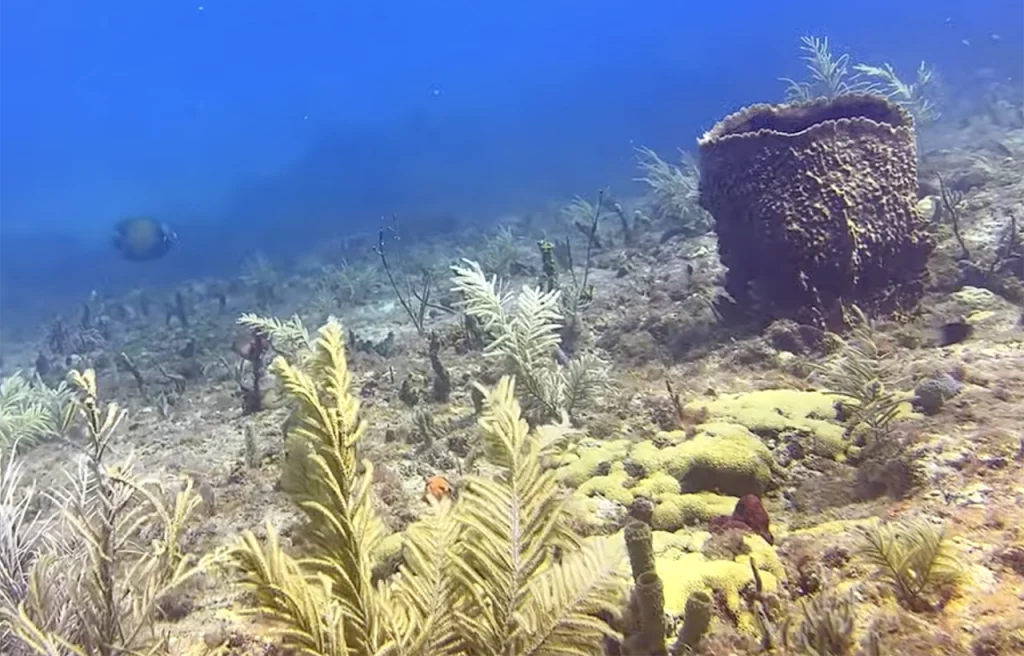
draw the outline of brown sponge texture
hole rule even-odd
[[[786,105],[754,105],[725,118],[700,139],[700,204],[715,217],[721,262],[727,267],[726,289],[738,305],[767,319],[787,318],[820,326],[845,325],[843,304],[855,304],[872,315],[892,315],[912,311],[923,293],[926,262],[933,247],[926,221],[917,211],[917,151],[912,119],[904,109],[880,96],[855,94]]]

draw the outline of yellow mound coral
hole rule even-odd
[[[696,493],[694,494],[667,494],[659,495],[656,499],[657,503],[651,521],[652,527],[658,530],[675,531],[698,522],[705,523],[713,517],[724,515],[731,515],[736,505],[737,498],[710,493]]]
[[[658,472],[656,471],[637,482],[632,489],[633,495],[651,498],[655,498],[661,495],[668,494],[676,494],[679,490],[679,481],[672,476],[664,472]]]
[[[624,487],[630,478],[621,462],[612,464],[608,475],[596,476],[585,481],[577,488],[577,493],[586,496],[602,496],[606,498],[628,506],[634,498],[634,490]]]
[[[688,598],[697,591],[715,592],[722,598],[731,613],[738,618],[738,629],[752,634],[756,634],[756,624],[741,597],[741,592],[745,586],[753,584],[751,557],[755,561],[765,592],[775,592],[784,574],[784,568],[774,549],[759,536],[746,534],[744,541],[749,553],[737,556],[734,560],[710,559],[701,553],[704,542],[712,536],[707,531],[681,531],[674,533],[655,530],[652,536],[656,570],[664,586],[664,609],[667,614],[677,618],[683,616]],[[623,565],[622,576],[628,576],[628,565]]]
[[[825,393],[787,389],[771,389],[735,394],[724,394],[711,401],[695,401],[687,405],[687,410],[697,412],[703,408],[712,420],[740,424],[761,437],[791,435],[809,437],[809,446],[823,455],[835,458],[843,457],[849,443],[844,438],[844,428],[835,418],[834,404],[837,397]]]
[[[584,501],[581,497],[602,497],[628,507],[638,495],[653,499],[656,503],[651,522],[653,529],[664,531],[674,531],[700,523],[705,523],[713,517],[732,514],[738,498],[705,492],[689,494],[680,494],[678,481],[664,473],[655,473],[652,477],[644,479],[632,487],[626,487],[629,477],[621,463],[615,463],[609,474],[593,478],[583,483],[576,491],[575,498]],[[585,502],[577,506],[577,515],[583,515],[596,509]]]
[[[636,442],[623,439],[606,442],[584,440],[556,460],[556,477],[561,483],[574,488],[583,496],[602,496],[627,505],[637,496],[655,498],[660,495],[684,492],[716,492],[736,496],[752,493],[759,495],[771,485],[773,459],[768,449],[758,437],[741,425],[726,423],[709,423],[698,426],[698,433],[690,440],[681,432],[660,433],[655,439]]]
[[[698,435],[687,441],[661,449],[652,441],[638,442],[630,452],[630,457],[648,476],[660,472],[668,474],[680,482],[680,490],[686,492],[713,491],[736,496],[752,493],[760,495],[771,484],[773,460],[768,448],[753,434],[740,425],[712,423],[697,426]]]
[[[623,439],[602,442],[594,439],[583,439],[558,459],[557,464],[561,465],[557,472],[557,477],[560,482],[571,487],[577,488],[585,482],[599,475],[600,470],[604,463],[613,463],[622,461],[630,450],[631,441]]]

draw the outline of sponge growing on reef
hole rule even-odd
[[[726,289],[739,306],[753,309],[764,320],[783,318],[834,328],[845,325],[842,303],[854,303],[870,314],[895,314],[913,309],[923,295],[925,266],[933,245],[927,231],[927,222],[917,211],[917,151],[912,119],[907,111],[879,95],[849,94],[835,98],[783,105],[754,105],[723,119],[699,140],[701,185],[699,203],[715,217],[721,262],[727,267]]]

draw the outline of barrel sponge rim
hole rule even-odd
[[[845,94],[834,98],[820,98],[812,100],[774,105],[761,103],[749,106],[724,118],[698,140],[701,147],[742,138],[761,136],[769,134],[790,137],[801,135],[823,124],[833,122],[865,122],[880,126],[887,125],[893,130],[913,130],[913,118],[905,108],[883,96],[875,94]]]

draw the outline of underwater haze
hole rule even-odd
[[[708,3],[612,0],[523,2],[297,2],[4,0],[0,13],[0,305],[7,313],[41,296],[121,289],[235,271],[244,254],[257,250],[274,259],[306,250],[318,239],[375,230],[385,215],[421,231],[494,220],[607,187],[624,194],[636,183],[634,148],[645,145],[665,154],[688,148],[721,116],[753,102],[778,100],[783,89],[777,78],[803,74],[797,52],[801,34],[827,35],[837,51],[911,70],[923,57],[952,82],[967,84],[982,70],[997,78],[1020,78],[1023,41],[1020,0],[825,3],[804,1]],[[152,216],[173,226],[181,239],[167,256],[156,262],[125,262],[109,244],[113,224],[126,216]]]

